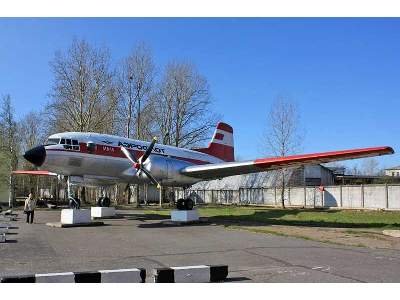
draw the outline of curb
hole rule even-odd
[[[0,283],[144,283],[146,278],[146,270],[141,268],[133,268],[131,269],[107,270],[84,272],[72,272],[58,273],[38,274],[30,275],[12,276],[4,277],[0,279]]]
[[[154,282],[157,283],[192,283],[215,282],[219,282],[223,281],[227,278],[228,272],[228,265],[200,265],[198,266],[172,267],[170,268],[158,268],[153,270]]]

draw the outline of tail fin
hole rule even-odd
[[[233,132],[233,128],[229,125],[225,123],[219,122],[216,128],[212,138],[207,148],[203,148],[195,149],[197,151],[211,155],[228,162],[234,161],[234,147]]]

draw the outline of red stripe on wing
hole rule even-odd
[[[55,176],[58,174],[54,173],[44,170],[17,170],[12,172],[14,174],[34,175],[51,176]]]
[[[274,165],[295,163],[303,162],[318,163],[323,163],[332,159],[341,159],[343,160],[356,158],[360,157],[375,156],[388,154],[392,154],[395,152],[391,147],[386,146],[382,147],[368,148],[337,151],[328,152],[309,154],[299,155],[295,155],[284,157],[279,157],[256,159],[253,164],[261,168],[266,168]]]

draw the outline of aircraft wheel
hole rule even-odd
[[[102,207],[102,201],[103,197],[99,197],[101,198],[98,198],[96,203],[98,207]]]
[[[101,207],[109,207],[111,203],[110,199],[107,197],[105,197],[101,199]]]
[[[69,199],[69,205],[71,209],[79,209],[81,204],[80,199],[71,197]]]
[[[188,210],[192,210],[194,206],[194,203],[192,199],[188,198],[186,199],[185,200],[185,209]]]
[[[185,210],[185,199],[182,198],[177,200],[176,208],[179,210]]]

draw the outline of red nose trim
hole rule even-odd
[[[133,166],[134,168],[139,169],[140,169],[140,164],[138,163],[134,163]]]

